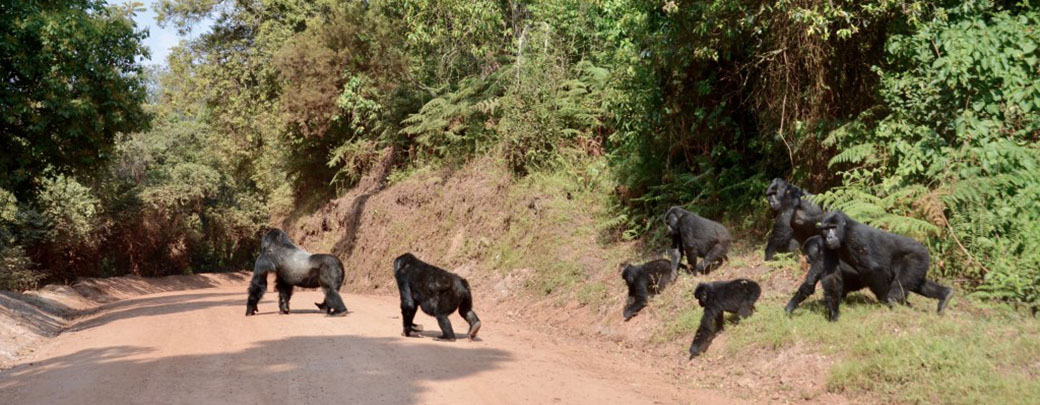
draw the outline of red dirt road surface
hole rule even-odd
[[[723,394],[685,388],[661,371],[563,339],[531,331],[501,315],[475,308],[483,323],[478,341],[435,342],[431,337],[440,333],[435,320],[420,313],[415,320],[426,328],[425,338],[402,338],[399,306],[396,297],[344,295],[350,314],[341,318],[324,317],[311,303],[322,300],[319,291],[297,291],[292,300],[294,314],[277,315],[277,293],[267,292],[257,316],[245,317],[245,286],[152,294],[108,304],[100,312],[74,324],[68,331],[44,343],[13,368],[0,373],[0,402],[6,404],[231,403],[460,404],[517,403],[521,404],[740,403]],[[465,322],[455,314],[451,319],[458,333],[465,333]]]

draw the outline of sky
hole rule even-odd
[[[201,33],[208,31],[211,20],[207,20],[200,22],[198,27],[194,27],[191,34],[187,37],[180,37],[172,23],[165,28],[159,27],[156,21],[156,14],[153,8],[155,0],[136,0],[145,4],[146,11],[137,13],[134,19],[138,30],[149,30],[149,35],[143,42],[150,50],[151,58],[140,61],[146,65],[166,65],[166,58],[169,54],[171,48],[177,45],[183,39],[195,38]],[[105,0],[109,4],[119,5],[125,4],[127,0]]]

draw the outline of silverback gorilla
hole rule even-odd
[[[835,252],[827,250],[821,237],[817,235],[807,239],[802,249],[810,265],[810,269],[803,282],[785,308],[785,312],[790,316],[800,303],[815,292],[815,284],[822,279],[826,280],[822,284],[841,283],[841,297],[834,297],[833,299],[843,298],[850,292],[859,290],[868,287],[853,268],[846,263],[838,261],[838,269],[840,273],[840,278],[824,278],[823,270],[833,265],[831,261],[838,259]],[[887,291],[871,290],[878,299],[884,296]],[[829,290],[825,289],[825,294],[827,290],[833,292],[833,287]],[[825,296],[825,300],[833,298]]]
[[[286,233],[279,229],[272,229],[261,238],[261,253],[254,266],[254,274],[248,290],[249,294],[247,302],[246,317],[257,313],[257,305],[267,288],[267,273],[276,272],[276,289],[279,293],[279,309],[282,314],[289,314],[289,301],[293,292],[293,287],[315,288],[320,287],[324,290],[325,298],[323,302],[314,304],[330,316],[344,316],[347,310],[338,292],[344,281],[344,271],[342,263],[336,256],[328,254],[312,254],[298,247],[291,241]]]
[[[724,317],[724,312],[736,313],[739,319],[748,318],[755,310],[754,305],[761,293],[760,286],[753,281],[746,279],[736,279],[729,281],[721,281],[698,284],[694,294],[700,305],[704,310],[701,322],[689,349],[691,359],[706,351],[716,334],[723,329]]]
[[[953,293],[952,289],[926,279],[930,259],[928,250],[916,240],[880,230],[853,220],[840,211],[827,213],[818,227],[827,251],[822,271],[830,321],[836,321],[839,315],[839,300],[842,295],[842,272],[838,270],[838,260],[848,263],[866,285],[877,295],[880,301],[888,303],[906,303],[907,291],[938,300],[937,311],[941,315]]]
[[[645,307],[649,296],[658,294],[667,286],[674,282],[677,277],[677,272],[672,270],[670,260],[664,259],[659,259],[640,265],[625,264],[621,275],[628,287],[628,298],[623,313],[625,322],[629,320]]]
[[[669,252],[671,259],[671,268],[673,272],[677,270],[684,253],[694,273],[707,274],[712,267],[726,256],[732,240],[729,232],[724,226],[718,223],[701,217],[678,206],[673,206],[666,211],[665,222],[669,236],[671,236],[673,241]],[[699,263],[698,257],[704,257]]]
[[[455,335],[448,316],[457,310],[469,324],[468,334],[471,340],[475,338],[481,326],[480,320],[472,309],[472,297],[468,282],[462,277],[421,261],[409,252],[394,259],[394,273],[399,289],[400,294],[403,329],[402,335],[408,337],[422,337],[417,333],[422,331],[422,327],[413,322],[418,306],[427,314],[436,317],[443,334],[434,340],[455,341]]]
[[[775,178],[766,190],[766,199],[775,215],[773,228],[765,250],[765,261],[772,261],[776,252],[796,252],[801,244],[811,237],[817,234],[816,224],[823,218],[823,211],[819,206],[804,198],[810,195],[799,188],[779,178]]]

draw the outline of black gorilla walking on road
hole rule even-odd
[[[906,303],[908,291],[938,300],[937,311],[941,315],[953,293],[953,289],[938,284],[926,278],[930,259],[928,250],[920,243],[913,239],[884,231],[858,222],[839,211],[826,214],[820,224],[819,231],[828,252],[822,272],[825,281],[823,285],[828,297],[827,302],[830,320],[837,320],[839,313],[839,298],[843,296],[842,273],[838,268],[839,261],[847,263],[859,275],[859,279],[875,293],[880,301],[890,303]]]
[[[817,205],[807,199],[811,195],[779,178],[775,178],[766,190],[766,197],[771,209],[774,213],[774,223],[770,238],[767,243],[765,251],[765,261],[771,261],[777,252],[796,252],[807,239],[817,234],[816,224],[822,219],[824,211]]]
[[[671,259],[671,267],[673,272],[677,270],[684,254],[692,268],[693,272],[707,274],[714,265],[723,260],[728,252],[732,239],[727,229],[721,224],[701,217],[678,206],[673,206],[666,211],[665,222],[667,230],[673,241],[669,252]],[[698,263],[698,257],[704,257]]]
[[[737,314],[738,320],[751,316],[755,309],[754,305],[761,293],[761,287],[752,280],[744,279],[736,279],[729,281],[720,281],[708,283],[702,283],[697,286],[694,294],[700,305],[704,310],[701,322],[689,349],[691,359],[706,351],[716,334],[723,329],[725,311]]]
[[[414,317],[419,306],[424,313],[436,317],[443,334],[434,340],[455,341],[455,335],[448,316],[457,310],[469,324],[468,336],[474,340],[482,324],[472,308],[472,297],[468,282],[462,277],[421,261],[410,253],[405,253],[394,260],[394,274],[399,288],[401,305],[403,328],[403,337],[421,337],[417,333],[422,331],[422,327],[414,323]]]
[[[261,238],[261,253],[254,266],[254,274],[248,292],[246,317],[257,313],[257,305],[267,288],[267,273],[276,272],[276,289],[279,293],[279,308],[281,313],[289,314],[289,301],[292,295],[294,286],[309,288],[321,287],[326,295],[324,301],[314,305],[331,316],[342,316],[348,312],[338,292],[344,281],[344,271],[342,263],[336,256],[328,254],[312,254],[296,246],[289,238],[287,234],[279,229],[272,229]]]

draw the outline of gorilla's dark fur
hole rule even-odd
[[[726,256],[732,240],[729,232],[724,226],[718,223],[701,217],[678,206],[673,206],[666,211],[665,222],[669,235],[672,239],[672,244],[669,250],[672,271],[676,271],[684,255],[695,273],[701,273],[706,274],[717,262],[721,262]],[[698,263],[698,257],[704,258]]]
[[[941,315],[953,293],[952,289],[926,279],[930,259],[928,250],[917,241],[907,237],[886,232],[858,222],[839,211],[826,214],[819,226],[819,233],[825,244],[825,251],[822,272],[825,299],[829,312],[828,320],[835,321],[839,315],[839,302],[843,294],[843,272],[838,270],[838,261],[847,263],[859,276],[859,280],[873,291],[881,302],[905,304],[907,292],[913,292],[938,300],[937,311]]]
[[[628,287],[628,298],[623,313],[625,322],[629,320],[645,307],[649,297],[660,293],[667,286],[674,282],[677,277],[677,272],[672,270],[670,260],[664,259],[659,259],[640,265],[625,264],[621,275]]]
[[[716,334],[723,329],[725,311],[737,314],[738,320],[749,317],[755,310],[754,305],[761,293],[761,288],[756,282],[746,279],[736,279],[729,281],[721,281],[699,284],[696,288],[694,294],[704,311],[701,322],[689,349],[691,359],[706,351]]]
[[[326,296],[323,302],[314,305],[331,316],[341,316],[346,314],[347,310],[338,292],[344,281],[344,271],[342,263],[336,256],[328,254],[312,254],[298,247],[291,241],[286,233],[278,229],[272,229],[261,238],[261,253],[255,263],[253,277],[248,290],[249,294],[247,302],[246,316],[254,315],[257,311],[257,305],[267,288],[267,273],[276,272],[276,289],[279,293],[279,308],[281,313],[289,314],[289,302],[295,286],[310,288],[322,287]]]
[[[455,335],[448,316],[457,309],[459,313],[469,324],[468,336],[474,340],[482,324],[472,308],[472,297],[468,282],[462,277],[421,261],[409,252],[394,259],[394,273],[400,293],[403,328],[403,337],[422,337],[417,333],[422,331],[422,327],[413,322],[418,307],[422,308],[423,312],[436,318],[443,334],[434,340],[455,341]]]
[[[806,256],[810,265],[810,269],[803,282],[785,308],[786,314],[791,315],[798,305],[815,292],[815,284],[823,278],[823,269],[831,265],[831,261],[838,259],[835,252],[827,250],[821,237],[817,235],[808,239],[802,247],[802,251]],[[831,279],[824,283],[841,282],[842,300],[850,292],[859,290],[868,287],[860,278],[858,273],[846,263],[838,261],[838,268],[840,273],[840,279]],[[876,297],[882,297],[886,291],[873,291]]]
[[[766,197],[770,207],[774,214],[774,224],[770,238],[767,243],[765,251],[765,261],[772,261],[776,252],[796,252],[801,244],[811,237],[817,234],[816,224],[822,219],[824,211],[816,204],[807,199],[810,195],[799,188],[779,178],[775,178],[766,190]]]

